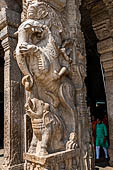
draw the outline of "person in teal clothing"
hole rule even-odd
[[[97,119],[96,132],[96,159],[99,159],[100,153],[100,147],[102,147],[104,151],[105,155],[105,158],[108,159],[108,150],[107,152],[108,146],[107,134],[108,136],[107,131],[107,129],[105,124],[103,123],[102,123],[101,119]]]

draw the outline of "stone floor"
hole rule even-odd
[[[94,170],[113,170],[113,167],[111,167],[109,166],[109,162],[105,161],[104,157],[101,157],[99,160],[99,162],[96,162],[96,169]]]
[[[113,170],[113,168],[109,166],[108,167],[108,163],[103,161],[103,162],[96,163],[97,166],[96,166],[95,170]]]
[[[95,170],[113,170],[113,168],[108,166],[107,165],[105,162],[100,162],[102,163],[98,163]],[[3,162],[3,154],[4,150],[2,149],[0,149],[0,170],[2,170],[1,167],[1,166]]]

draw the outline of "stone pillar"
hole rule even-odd
[[[108,1],[104,0],[105,4],[103,4],[104,10],[98,9],[99,11],[97,15],[93,15],[92,19],[93,23],[93,27],[99,41],[97,47],[98,45],[98,51],[100,55],[101,53],[100,60],[104,69],[105,79],[105,88],[107,103],[107,109],[109,121],[109,131],[110,143],[109,152],[110,160],[110,164],[113,165],[113,127],[113,89],[113,16],[113,3]],[[100,13],[102,14],[99,15],[99,12]],[[94,13],[96,14],[96,12]],[[98,16],[98,20],[97,18]]]
[[[76,1],[74,0],[50,0],[39,1],[24,1],[23,6],[22,24],[18,27],[18,43],[16,49],[16,57],[17,63],[24,76],[22,80],[26,93],[26,114],[30,116],[33,132],[33,136],[32,141],[28,150],[24,155],[27,164],[25,168],[28,170],[34,169],[45,170],[51,170],[76,169],[80,170],[87,169],[95,169],[92,163],[93,158],[89,126],[89,116],[87,111],[86,98],[86,92],[84,80],[86,75],[85,60],[84,40],[80,25],[81,19],[79,8],[81,0]]]
[[[112,162],[112,166],[113,164],[113,133],[112,135],[113,127],[113,102],[112,104],[113,96],[113,37],[109,36],[108,38],[101,40],[98,44],[98,50],[101,55],[101,62],[103,66],[105,74],[105,87],[107,103],[107,109],[109,121],[109,130],[110,142],[110,146],[109,151],[110,159]],[[104,26],[109,26],[106,24],[110,23],[107,21],[104,23],[102,23],[106,25]],[[101,33],[103,32],[104,35],[104,31],[101,32]],[[105,37],[105,35],[102,36]]]
[[[5,54],[4,57],[5,62],[4,69],[4,120],[4,149],[4,160],[3,169],[8,170],[22,170],[23,168],[23,158],[22,160],[23,154],[22,156],[23,150],[23,144],[24,146],[23,139],[23,109],[22,111],[23,105],[22,101],[23,96],[23,93],[21,85],[21,74],[14,58],[14,52],[17,41],[14,36],[14,34],[17,30],[18,25],[19,27],[20,21],[20,13],[11,10],[6,8],[2,8],[0,12],[0,30],[1,30],[0,34],[0,38],[2,41],[2,45],[4,49]]]

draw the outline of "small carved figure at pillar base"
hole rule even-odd
[[[77,134],[74,132],[70,133],[69,141],[66,143],[66,150],[76,149],[78,147],[77,140]]]

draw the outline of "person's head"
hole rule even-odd
[[[102,122],[103,121],[99,118],[97,118],[97,124],[101,124]]]

